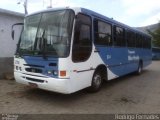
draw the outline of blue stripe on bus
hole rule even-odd
[[[108,47],[96,46],[96,48],[99,52],[99,54],[104,63],[105,63],[112,72],[118,76],[121,76],[126,74],[132,72],[136,71],[138,68],[139,59],[142,59],[144,67],[151,63],[151,50],[147,49],[135,48],[128,48],[112,47]]]

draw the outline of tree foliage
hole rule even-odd
[[[160,23],[159,21],[158,27],[155,31],[151,32],[153,31],[147,30],[150,35],[151,35],[153,39],[153,43],[152,41],[154,47],[160,47]]]

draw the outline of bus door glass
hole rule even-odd
[[[83,62],[85,61],[90,57],[92,49],[92,45],[91,32],[91,18],[88,16],[82,14],[78,14],[77,16],[75,28],[74,37],[72,52],[72,58],[73,62]]]

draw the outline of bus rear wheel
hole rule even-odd
[[[89,88],[89,92],[98,92],[100,89],[102,85],[103,79],[102,74],[98,71],[96,71],[93,76],[92,78],[92,82],[90,87]]]
[[[142,62],[139,62],[137,73],[137,75],[140,75],[142,72],[143,67]]]

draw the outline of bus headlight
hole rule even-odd
[[[48,69],[47,74],[50,75],[58,76],[58,71],[54,70],[49,70]]]
[[[19,67],[19,70],[22,71],[22,67]]]
[[[20,63],[20,62],[16,60],[15,63],[17,65],[21,64]]]
[[[18,70],[18,66],[15,66],[15,69]]]
[[[15,70],[20,71],[22,71],[22,67],[16,66],[15,65]]]
[[[58,71],[53,71],[53,75],[58,76]]]
[[[51,69],[50,71],[49,69],[47,72],[48,75],[51,75],[52,73]]]

